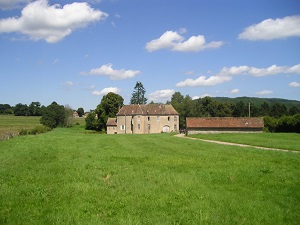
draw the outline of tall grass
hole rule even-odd
[[[0,224],[298,224],[300,220],[300,171],[300,155],[293,153],[273,152],[219,145],[174,137],[168,134],[150,135],[96,135],[86,134],[82,127],[78,126],[70,129],[56,129],[48,133],[36,136],[23,136],[0,143]]]

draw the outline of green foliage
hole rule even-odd
[[[97,129],[95,129],[99,131],[107,129],[106,128],[106,123],[109,117],[116,117],[116,115],[121,107],[123,106],[124,99],[119,95],[112,92],[111,92],[106,95],[104,95],[102,99],[100,104],[97,106],[96,111],[98,119],[97,123],[98,123]]]
[[[31,116],[41,116],[42,114],[41,104],[38,102],[33,102],[29,105],[28,109],[30,117]]]
[[[300,133],[300,114],[295,114],[297,115],[289,116],[282,116],[281,118],[265,117],[264,118],[264,124],[267,131],[274,132],[291,132]]]
[[[97,122],[96,115],[94,112],[90,112],[86,118],[85,119],[85,125],[86,123],[85,128],[87,130],[98,130],[99,128],[99,123]]]
[[[82,108],[78,108],[76,112],[77,112],[79,117],[82,117],[84,114],[84,109]]]
[[[23,128],[19,133],[19,135],[35,135],[45,133],[51,130],[50,128],[42,125],[38,125],[40,126],[37,126],[33,128],[29,129],[25,129]]]
[[[82,130],[76,127],[69,129],[59,128],[43,135],[18,137],[9,141],[0,142],[0,224],[159,224],[298,224],[300,207],[299,203],[300,193],[299,176],[300,154],[284,152],[267,151],[230,146],[225,146],[174,137],[168,134],[142,135],[111,135],[83,134]],[[269,139],[279,139],[279,134],[269,134]],[[296,134],[287,134],[284,139],[288,140]]]
[[[55,102],[52,102],[50,105],[45,108],[43,115],[41,118],[40,122],[44,125],[52,129],[53,128],[55,128],[59,126],[61,127],[65,126],[67,122],[67,118],[66,114],[65,107],[61,105],[59,105]]]
[[[25,104],[18,103],[14,108],[14,115],[17,116],[29,116],[29,109],[27,105]]]
[[[146,104],[147,102],[147,98],[145,96],[146,91],[142,83],[141,82],[137,82],[134,88],[134,92],[133,90],[132,96],[130,100],[130,104]]]
[[[12,107],[8,104],[0,104],[0,115],[6,115],[13,114],[13,111]]]

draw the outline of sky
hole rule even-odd
[[[141,81],[146,91],[148,101],[166,103],[176,91],[195,99],[207,96],[216,97],[229,97],[233,98],[241,96],[300,100],[300,1],[295,0],[142,0],[8,0],[0,0],[0,104],[9,104],[13,106],[19,103],[26,104],[37,101],[46,106],[55,101],[62,105],[67,105],[75,109],[82,107],[87,111],[96,108],[103,96],[112,91],[124,97],[124,104],[128,104],[137,81]]]

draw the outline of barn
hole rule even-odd
[[[227,133],[232,132],[230,133],[239,132],[263,132],[264,122],[263,118],[257,117],[238,117],[240,118],[232,117],[186,117],[186,134],[209,133]]]

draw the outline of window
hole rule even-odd
[[[170,121],[170,116],[168,116],[168,121]]]
[[[150,116],[148,116],[148,121],[150,121]]]
[[[175,123],[174,127],[174,131],[177,132],[177,125]]]
[[[138,130],[140,130],[140,124],[138,124]]]
[[[177,116],[174,116],[174,121],[177,121]]]
[[[140,122],[140,116],[138,114],[138,122]]]
[[[121,125],[120,128],[121,130],[125,130],[125,125]]]

